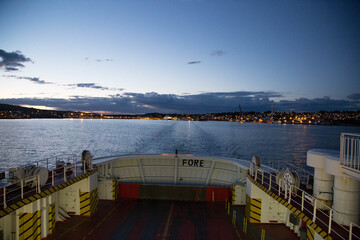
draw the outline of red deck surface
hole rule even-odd
[[[116,201],[99,201],[99,209],[92,217],[73,216],[64,223],[56,223],[55,232],[46,239],[154,239],[158,240],[173,239],[184,239],[188,240],[195,239],[251,239],[244,235],[240,229],[235,229],[231,223],[231,218],[225,214],[224,203],[214,203],[181,201],[147,200],[121,199]],[[281,225],[274,225],[272,228],[285,237],[284,239],[298,239],[294,233],[284,231],[285,226]],[[259,230],[262,225],[258,224]],[[273,239],[279,239],[274,236]]]

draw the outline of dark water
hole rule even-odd
[[[253,155],[259,155],[265,163],[271,160],[278,161],[286,160],[300,166],[305,166],[306,160],[306,153],[309,149],[318,148],[339,150],[341,132],[360,133],[360,127],[334,126],[279,125],[275,124],[241,123],[231,122],[199,122],[177,121],[147,120],[98,120],[44,119],[34,119],[32,120],[0,120],[0,168],[14,167],[35,160],[39,160],[63,153],[72,153],[80,155],[83,149],[89,149],[95,157],[100,157],[124,154],[163,153],[174,153],[177,148],[179,153],[212,156],[224,156],[250,160]]]

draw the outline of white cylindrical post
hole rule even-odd
[[[280,192],[281,184],[282,180],[280,178],[279,183],[278,194],[280,197]]]
[[[292,188],[292,185],[289,185],[289,197],[288,202],[290,205],[291,199],[291,194],[292,190],[291,192]]]
[[[331,229],[332,217],[333,209],[330,208],[329,217],[328,232],[329,235],[331,233]]]
[[[349,240],[353,239],[352,238],[352,224],[353,226],[352,222],[350,222],[349,231]]]
[[[302,198],[301,211],[303,211],[304,207],[304,203],[305,193],[306,192],[302,191]]]
[[[316,215],[317,201],[315,197],[314,200],[314,207],[313,216],[313,220],[312,220],[315,224]]]
[[[269,184],[269,189],[271,192],[271,185],[272,179],[272,175],[270,173]]]
[[[262,184],[263,186],[264,173],[264,171],[262,171]]]

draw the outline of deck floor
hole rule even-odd
[[[251,239],[239,229],[234,228],[231,222],[231,217],[226,215],[223,203],[213,203],[181,201],[145,200],[134,200],[122,199],[115,201],[99,200],[99,209],[92,217],[73,216],[65,222],[57,222],[55,232],[46,239],[157,239],[163,240],[168,239],[230,239]],[[282,224],[269,226],[268,234],[276,235],[285,237],[281,239],[298,239],[294,233],[289,230]],[[256,224],[260,231],[262,225]],[[272,239],[279,239],[276,236]]]

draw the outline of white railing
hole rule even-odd
[[[286,184],[276,184],[276,175],[270,173],[266,173],[263,169],[252,167],[250,173],[254,180],[260,183],[276,194],[280,196],[306,215],[310,219],[318,225],[323,225],[322,230],[333,236],[337,239],[349,239],[360,240],[360,236],[355,234],[354,232],[360,232],[360,226],[359,226],[340,213],[329,207],[319,200],[301,189],[286,182]],[[338,224],[334,229],[333,222],[335,218],[338,222],[341,218],[341,224]],[[279,181],[285,181],[284,179]]]
[[[45,184],[41,187],[40,180],[40,175],[33,175],[20,180],[17,179],[11,183],[6,184],[5,186],[0,189],[0,209],[5,209],[8,205],[8,203],[13,203],[36,193],[40,193],[42,189],[48,189],[59,184],[77,176],[79,171],[84,172],[91,170],[91,169],[79,169],[77,165],[79,161],[76,161],[81,158],[72,154],[67,154],[65,155],[60,155],[35,162],[34,165],[38,167],[43,167],[47,168],[48,172],[48,178]],[[7,171],[6,175],[8,178],[9,174]]]
[[[340,161],[341,165],[355,170],[360,171],[360,153],[359,155],[360,149],[360,134],[356,134],[342,133],[340,139]]]

